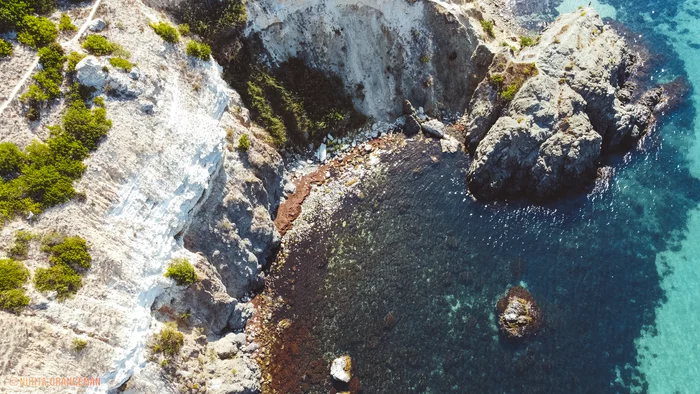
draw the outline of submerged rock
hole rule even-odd
[[[352,378],[352,364],[350,355],[346,355],[337,358],[332,362],[331,367],[330,373],[333,379],[341,382],[348,383]]]
[[[527,290],[520,286],[515,286],[510,288],[505,296],[499,300],[496,307],[499,327],[504,334],[510,338],[523,338],[535,334],[541,325],[542,318],[541,313],[533,298]]]

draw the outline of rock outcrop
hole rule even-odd
[[[340,382],[349,383],[352,378],[352,362],[350,356],[346,355],[334,359],[331,365],[330,373],[333,379]]]
[[[535,334],[541,326],[542,322],[542,315],[533,298],[527,290],[520,286],[515,286],[510,288],[505,296],[498,301],[496,308],[499,328],[508,338],[515,339],[520,339]]]
[[[623,38],[602,21],[593,9],[586,8],[575,13],[562,16],[544,32],[533,46],[523,48],[515,54],[509,48],[496,55],[487,76],[475,91],[468,113],[461,121],[465,128],[466,144],[474,156],[467,175],[469,191],[479,199],[490,199],[526,195],[538,200],[549,199],[586,184],[595,177],[601,154],[629,147],[646,133],[654,119],[653,110],[662,99],[663,88],[653,89],[638,99],[638,88],[627,81],[638,61]]]

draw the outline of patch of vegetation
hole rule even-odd
[[[504,81],[504,79],[503,75],[499,74],[491,74],[489,77],[489,81],[490,85],[496,88],[500,88],[502,85]]]
[[[0,175],[6,182],[20,175],[21,167],[25,164],[27,159],[25,154],[13,143],[5,142],[0,144]]]
[[[20,230],[15,233],[15,240],[13,245],[8,251],[8,255],[12,258],[16,260],[25,260],[28,256],[29,246],[33,236],[29,231]]]
[[[133,68],[133,64],[129,61],[126,59],[121,58],[117,57],[113,57],[108,60],[113,67],[121,69],[127,72],[130,72]]]
[[[187,55],[190,56],[201,59],[201,60],[208,61],[211,55],[211,49],[209,45],[204,43],[199,43],[193,40],[190,40],[187,45],[186,50]]]
[[[90,268],[92,260],[86,240],[77,236],[70,237],[65,237],[62,242],[49,247],[50,256],[49,257],[49,262],[53,265],[64,265],[70,267],[76,271],[82,271]]]
[[[19,313],[29,304],[29,298],[25,295],[23,287],[29,278],[29,272],[25,266],[20,262],[10,259],[0,259],[0,309],[12,313]]]
[[[99,35],[92,34],[88,35],[82,45],[82,48],[94,55],[99,56],[111,55],[117,48],[116,44],[113,43],[103,36]]]
[[[243,134],[239,139],[239,143],[238,144],[237,149],[241,151],[248,151],[251,145],[251,142],[249,137],[247,134]]]
[[[173,322],[169,323],[166,323],[164,327],[154,337],[150,346],[152,353],[159,353],[169,357],[173,357],[178,355],[184,343],[184,335],[178,331],[177,326]]]
[[[520,36],[519,38],[520,46],[523,48],[533,46],[537,43],[536,42],[535,38],[527,36]]]
[[[0,58],[6,57],[10,57],[13,53],[13,48],[12,44],[1,38],[0,39]]]
[[[34,285],[37,290],[42,292],[55,291],[57,294],[57,299],[61,301],[71,297],[82,287],[82,276],[70,267],[63,265],[55,265],[48,268],[37,268],[34,277]]]
[[[84,350],[87,345],[87,341],[83,339],[79,338],[75,338],[72,343],[72,349],[77,352],[82,352],[80,351]]]
[[[178,32],[183,36],[187,36],[191,33],[190,28],[188,24],[185,23],[183,24],[178,25]]]
[[[494,26],[493,21],[482,20],[481,22],[480,22],[483,29],[490,37],[495,38]]]
[[[60,17],[58,28],[59,30],[63,32],[68,31],[75,31],[77,30],[77,26],[75,26],[72,22],[71,18],[66,13],[62,13]]]
[[[505,90],[501,92],[500,97],[505,101],[511,101],[514,99],[515,95],[519,90],[519,88],[517,84],[510,84]]]
[[[517,93],[527,80],[532,77],[538,75],[539,71],[534,63],[510,63],[510,64],[502,66],[502,72],[498,74],[494,73],[489,75],[489,84],[498,90],[500,99],[506,102],[512,101]]]
[[[31,212],[37,214],[47,208],[70,200],[75,194],[72,182],[81,176],[85,169],[82,162],[92,150],[96,149],[99,142],[107,133],[112,124],[106,117],[106,111],[103,107],[87,108],[79,85],[75,84],[65,98],[69,103],[61,125],[50,126],[50,137],[43,143],[36,141],[32,142],[21,155],[5,144],[2,149],[13,151],[11,158],[6,161],[3,180],[0,184],[0,225],[18,215],[26,215]]]
[[[177,12],[179,18],[187,24],[191,31],[208,41],[215,41],[232,34],[238,29],[242,28],[247,20],[246,9],[241,0],[226,0],[214,2],[209,2],[204,5],[201,1],[195,0],[186,0],[181,3]]]
[[[71,73],[75,72],[75,68],[78,63],[84,58],[88,55],[86,55],[78,52],[72,52],[66,56],[67,60],[67,72]]]
[[[61,94],[60,87],[63,82],[63,68],[65,60],[63,48],[58,43],[53,43],[39,50],[39,62],[43,69],[31,77],[35,80],[26,93],[20,96],[20,101],[28,107],[27,116],[30,120],[37,120],[39,116],[39,112],[40,108],[46,105],[48,101],[55,99]]]
[[[25,16],[31,15],[33,13],[33,9],[27,2],[20,0],[4,0],[0,8],[0,33],[3,33],[16,30],[23,20]]]
[[[46,46],[55,41],[58,35],[58,31],[53,22],[46,18],[29,15],[24,17],[21,23],[19,32],[17,36],[18,41],[34,49],[37,49]]]
[[[177,43],[181,40],[177,29],[168,23],[161,21],[157,23],[150,23],[151,28],[155,31],[155,33],[161,37],[165,41],[171,43]]]
[[[197,281],[197,276],[193,266],[188,259],[184,258],[180,258],[178,259],[174,259],[170,264],[165,274],[165,277],[172,279],[176,282],[177,285],[189,285]]]
[[[429,63],[430,59],[430,58],[427,54],[423,54],[420,58],[421,63],[425,64]]]

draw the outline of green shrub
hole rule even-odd
[[[31,6],[33,8],[34,12],[42,15],[46,15],[52,13],[57,7],[57,0],[28,0],[28,2]]]
[[[533,46],[536,44],[536,40],[534,38],[527,36],[520,36],[519,40],[522,48]]]
[[[161,21],[157,23],[150,23],[150,25],[155,32],[157,34],[165,41],[171,43],[177,43],[180,39],[178,31],[173,26],[166,22]]]
[[[0,291],[3,291],[21,288],[27,281],[29,277],[29,272],[23,263],[10,259],[0,259]]]
[[[131,71],[133,67],[133,64],[127,60],[122,58],[117,57],[113,57],[109,59],[110,64],[115,68],[119,68],[127,72]]]
[[[503,75],[499,74],[491,74],[489,77],[489,83],[494,87],[499,87],[503,84],[504,80],[504,79]]]
[[[54,265],[65,265],[70,267],[77,271],[88,269],[91,267],[92,260],[86,240],[80,237],[74,236],[72,237],[67,237],[61,242],[51,247],[50,252],[49,262]]]
[[[287,139],[286,134],[286,129],[283,122],[278,117],[274,115],[272,108],[265,97],[262,89],[253,82],[249,80],[247,93],[251,102],[250,106],[256,113],[258,118],[263,124],[272,137],[275,144],[279,147],[281,147],[285,145]]]
[[[209,44],[199,43],[193,40],[192,40],[187,43],[186,51],[187,55],[198,58],[205,61],[209,60],[211,54],[211,50]]]
[[[72,343],[72,347],[74,351],[79,352],[83,351],[87,345],[87,341],[83,339],[79,338],[75,338]]]
[[[10,57],[13,53],[13,48],[12,44],[3,39],[0,38],[0,58],[6,57]]]
[[[16,314],[20,312],[29,304],[30,298],[25,295],[24,289],[12,289],[10,290],[0,291],[0,310],[4,310],[8,312]]]
[[[178,331],[177,326],[173,322],[169,323],[166,323],[159,333],[156,333],[150,346],[153,353],[160,353],[169,357],[173,357],[179,354],[180,350],[184,343],[184,335]]]
[[[514,98],[519,89],[518,85],[516,84],[512,84],[507,87],[507,89],[502,92],[500,96],[502,100],[508,101],[512,101]]]
[[[78,52],[71,52],[71,53],[67,55],[67,71],[71,73],[75,72],[75,68],[78,63],[84,58],[88,55],[86,55]]]
[[[197,281],[197,277],[194,268],[190,262],[184,258],[179,259],[174,259],[170,264],[165,274],[165,277],[172,279],[176,282],[177,285],[188,285],[193,283]]]
[[[118,47],[104,37],[99,35],[92,34],[87,36],[85,40],[82,45],[82,48],[94,55],[99,56],[109,55],[113,53]]]
[[[63,66],[66,60],[63,49],[59,44],[55,42],[39,50],[39,62],[42,66],[42,70],[31,77],[35,80],[35,84],[30,86],[27,92],[20,97],[20,101],[38,113],[40,107],[44,105],[47,101],[57,98],[61,94],[60,86],[63,82]]]
[[[71,18],[66,13],[62,13],[60,17],[59,24],[58,26],[59,30],[64,32],[67,31],[76,31],[77,27],[73,24]]]
[[[20,30],[17,37],[18,41],[34,49],[37,49],[45,46],[55,41],[58,35],[58,31],[55,25],[51,21],[46,18],[33,16],[29,15],[30,16],[25,16],[21,23]]]
[[[3,0],[2,5],[0,8],[0,33],[3,33],[16,30],[23,20],[25,16],[31,15],[33,11],[32,7],[23,0]]]
[[[494,26],[493,21],[481,20],[481,25],[483,29],[488,35],[489,36],[493,38],[495,37]]]
[[[31,233],[27,231],[20,230],[15,233],[15,238],[14,245],[9,249],[8,253],[11,258],[18,260],[25,260],[28,256],[29,245],[31,240],[33,237]]]
[[[91,110],[87,108],[84,102],[80,101],[75,101],[69,108],[63,118],[63,131],[77,140],[86,148],[91,151],[96,149],[99,142],[105,137],[112,126],[112,122],[106,118],[106,108],[98,107]]]
[[[187,23],[192,31],[206,40],[210,42],[219,35],[223,36],[243,27],[247,18],[246,13],[246,9],[240,0],[228,0],[212,2],[202,2],[198,0],[184,0],[179,5],[179,15],[180,19]]]
[[[182,24],[178,25],[178,30],[181,36],[188,36],[190,33],[190,29],[189,25],[185,23],[186,24]]]
[[[70,267],[62,264],[58,264],[47,268],[37,268],[34,277],[34,285],[37,290],[41,292],[57,291],[57,298],[61,301],[73,296],[82,286],[82,278],[77,272]]]
[[[247,134],[243,134],[239,139],[238,147],[236,148],[241,151],[248,151],[251,145],[251,142],[249,137]]]
[[[21,168],[26,162],[26,156],[14,143],[5,142],[0,144],[0,176],[5,180],[15,178],[19,175]]]

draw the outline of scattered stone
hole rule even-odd
[[[137,67],[133,67],[131,71],[129,73],[129,77],[134,80],[136,80],[140,79],[141,75],[141,71]]]
[[[350,355],[346,355],[337,358],[332,362],[331,367],[330,373],[333,379],[342,382],[349,383],[352,377],[352,364]]]
[[[327,147],[325,143],[322,143],[319,148],[316,155],[319,161],[324,162],[327,158]]]
[[[245,334],[241,333],[236,334],[234,333],[230,333],[225,336],[217,341],[213,342],[210,342],[209,346],[210,346],[220,359],[228,359],[234,357],[240,350],[245,345],[246,339]]]
[[[426,135],[436,138],[440,139],[444,138],[445,126],[443,123],[436,119],[432,119],[422,124],[421,128]]]
[[[76,72],[75,76],[78,82],[83,85],[89,86],[101,91],[104,87],[108,78],[108,74],[103,69],[103,64],[94,56],[91,55],[86,57],[77,63],[75,68]]]
[[[94,20],[88,25],[88,29],[93,32],[100,32],[106,28],[107,27],[107,23],[102,19],[99,18]]]
[[[403,129],[406,136],[410,137],[414,136],[420,132],[421,128],[421,126],[417,119],[413,116],[407,116],[405,122],[404,128]]]
[[[460,144],[458,140],[453,137],[446,135],[445,138],[444,138],[440,140],[441,148],[442,152],[447,153],[455,153],[459,151],[460,149]]]
[[[496,306],[498,319],[498,324],[501,330],[507,337],[517,339],[526,337],[535,334],[541,325],[542,320],[541,313],[530,293],[526,289],[521,286],[515,286],[510,288],[505,296],[499,300]]]
[[[145,113],[150,115],[154,113],[154,103],[150,101],[142,101],[140,105],[140,107],[141,111]]]

